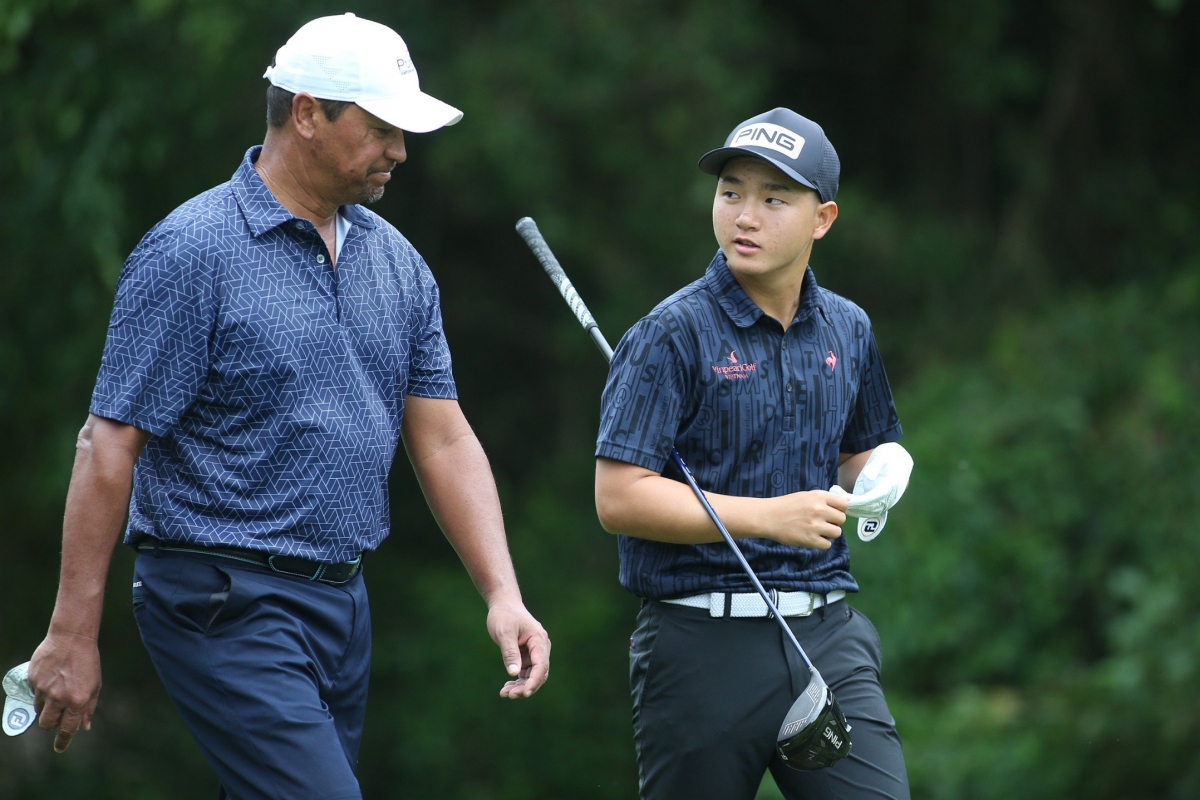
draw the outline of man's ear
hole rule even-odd
[[[820,203],[818,198],[818,204],[815,210],[815,214],[817,223],[813,232],[813,239],[820,239],[826,234],[838,216],[838,207],[836,203],[832,201]]]
[[[296,93],[293,99],[291,114],[291,120],[299,135],[306,140],[310,140],[315,136],[316,128],[316,118],[319,114],[323,119],[323,112],[316,98],[306,93]]]

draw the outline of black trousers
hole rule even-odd
[[[852,727],[850,755],[830,768],[805,773],[788,768],[775,752],[776,735],[787,711],[809,680],[808,670],[773,618],[712,618],[707,610],[643,600],[630,650],[633,720],[642,800],[752,800],[768,768],[788,800],[857,800],[861,798],[907,800],[910,796],[900,740],[880,686],[880,640],[870,620],[843,600],[816,610],[810,617],[787,618],[790,627],[833,691]]]

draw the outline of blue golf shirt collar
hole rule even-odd
[[[729,269],[723,252],[718,250],[706,271],[705,279],[710,290],[716,296],[718,304],[738,327],[747,328],[755,324],[765,313],[746,293]],[[825,316],[815,275],[811,267],[807,267],[802,284],[800,302],[793,322],[801,321],[818,309]]]
[[[257,239],[267,232],[297,218],[278,201],[265,184],[254,166],[262,150],[262,144],[249,148],[230,181],[231,191],[253,237]],[[357,205],[340,206],[339,211],[350,224],[368,228],[376,228],[375,220]]]

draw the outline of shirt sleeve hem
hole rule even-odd
[[[89,409],[89,414],[134,427],[153,436],[164,436],[171,426],[157,421],[149,417],[139,414],[133,409],[127,406],[110,405],[100,400],[93,400]]]
[[[430,399],[440,399],[459,400],[456,385],[452,382],[424,382],[419,384],[409,385],[406,396],[411,396]]]
[[[661,473],[666,466],[667,460],[657,453],[650,453],[631,447],[618,445],[601,441],[597,446],[595,454],[596,456],[620,461]]]
[[[897,441],[903,436],[902,426],[897,422],[887,429],[879,433],[856,440],[843,440],[840,447],[840,452],[853,454],[863,452],[874,448],[884,443]]]

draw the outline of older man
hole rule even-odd
[[[487,459],[457,403],[434,277],[410,243],[387,222],[356,204],[379,200],[396,164],[405,159],[404,131],[425,132],[458,122],[462,113],[421,91],[408,49],[395,31],[349,14],[312,20],[289,39],[268,71],[268,130],[264,145],[250,149],[230,181],[185,203],[154,228],[135,249],[122,271],[90,415],[81,433],[66,508],[60,589],[47,636],[29,668],[43,728],[59,730],[54,749],[63,751],[80,725],[89,728],[101,683],[97,636],[108,564],[128,506],[127,543],[139,550],[133,587],[135,617],[157,671],[228,795],[239,800],[361,798],[355,772],[365,708],[370,651],[370,617],[360,564],[388,533],[387,475],[401,437],[429,504],[488,605],[487,625],[511,677],[500,695],[527,698],[548,677],[549,639],[522,601],[505,540],[499,503]]]

